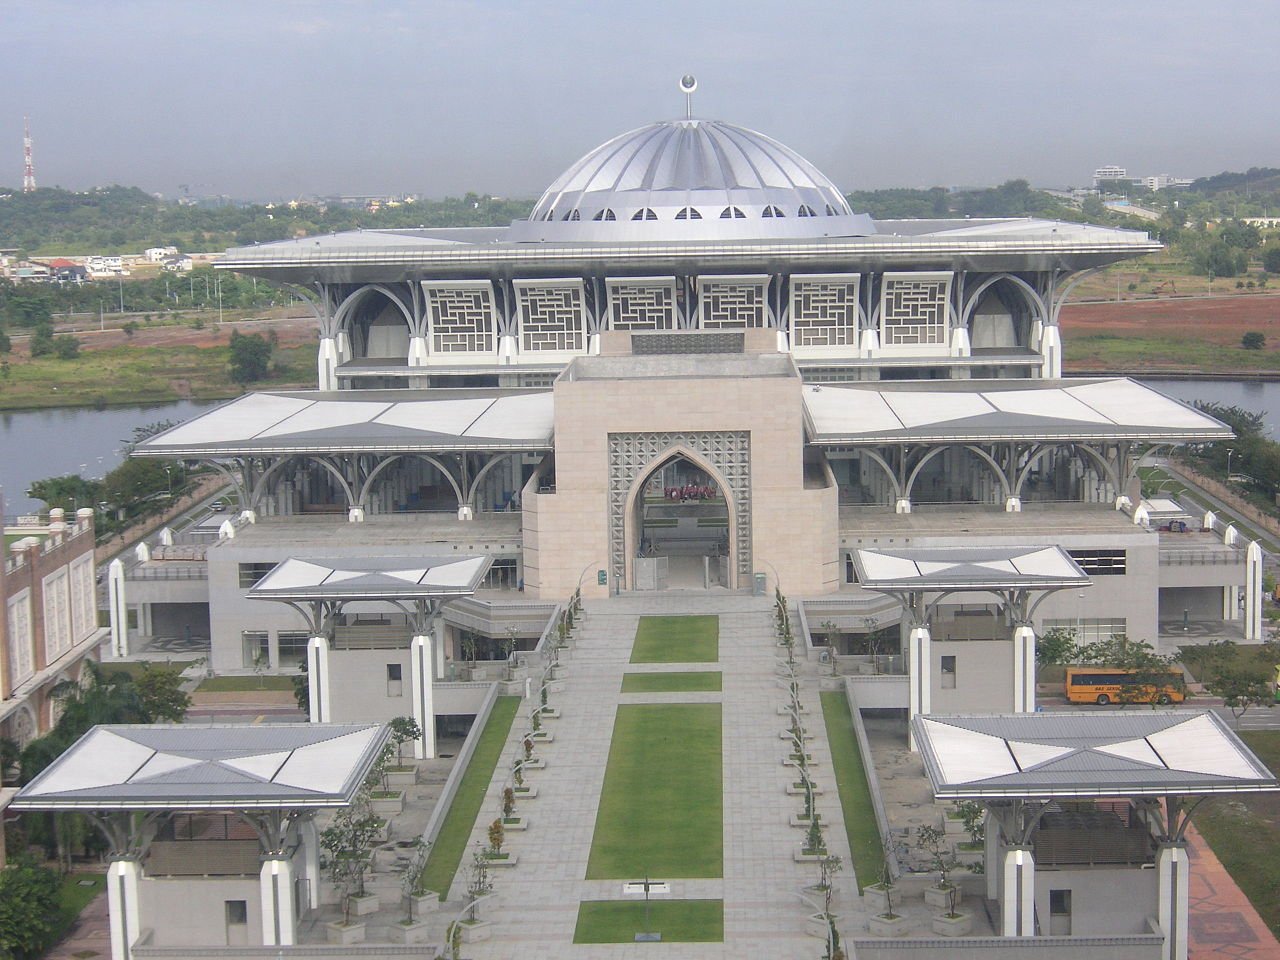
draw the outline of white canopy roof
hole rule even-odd
[[[21,791],[10,805],[13,810],[90,809],[94,810],[292,808],[347,806],[389,736],[386,728],[378,724],[219,724],[215,725],[127,725],[95,726]]]
[[[1147,711],[1053,712],[1014,715],[918,716],[911,721],[935,796],[941,799],[1084,797],[1271,791],[1280,789],[1276,778],[1221,719],[1213,712]]]
[[[458,556],[438,558],[384,556],[375,558],[346,558],[339,560],[304,559],[292,558],[285,560],[247,592],[247,596],[256,599],[297,600],[428,599],[472,594],[479,587],[493,560],[488,556]]]
[[[144,441],[132,455],[170,458],[226,456],[242,453],[283,455],[310,452],[426,452],[446,450],[529,451],[550,449],[553,430],[552,393],[478,394],[472,391],[397,391],[307,392],[251,393]]]
[[[1067,552],[1055,545],[993,546],[965,548],[858,549],[852,553],[860,584],[867,589],[882,591],[934,591],[943,590],[1083,587],[1090,584],[1089,578]]]
[[[1103,380],[1042,380],[871,382],[864,384],[804,386],[805,403],[814,427],[813,442],[824,445],[870,444],[896,440],[915,442],[972,442],[1007,439],[1082,440],[1125,439],[1199,441],[1231,438],[1231,429],[1208,415],[1133,380],[1122,378]]]

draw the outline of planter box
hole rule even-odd
[[[806,919],[806,934],[819,938],[825,942],[828,938],[828,922],[827,917],[819,913],[809,915]],[[838,930],[841,917],[837,914],[832,914],[831,918]]]
[[[539,731],[532,733],[528,739],[532,740],[535,743],[551,743],[554,739],[554,735],[548,731],[544,730],[539,730]]]
[[[793,856],[795,862],[803,863],[819,861],[829,854],[829,851],[821,853],[807,853],[802,846],[795,849]]]
[[[924,900],[928,905],[945,911],[951,909],[952,905],[951,894],[954,890],[954,902],[958,906],[962,899],[962,889],[957,885],[949,889],[941,888],[936,885],[931,885],[924,890]]]
[[[417,767],[410,766],[403,769],[398,769],[392,768],[387,771],[387,781],[390,787],[408,787],[418,784],[418,771]]]
[[[888,914],[893,906],[901,906],[902,900],[902,893],[896,885],[891,885],[887,887],[881,887],[877,883],[864,888],[863,896],[871,910],[876,914]]]
[[[375,844],[384,843],[390,841],[391,831],[391,827],[390,820],[382,817],[381,825],[375,829],[374,836]]]
[[[538,792],[536,787],[527,786],[514,788],[513,793],[514,799],[519,800],[530,800],[537,797]]]
[[[798,815],[795,815],[790,818],[790,826],[804,829],[808,829],[810,825],[810,820]],[[822,824],[821,816],[819,813],[817,820]]]
[[[936,915],[931,920],[931,928],[934,933],[947,937],[956,937],[968,935],[972,928],[972,916],[966,912],[957,912],[956,916]]]
[[[389,929],[391,942],[409,945],[428,943],[428,923],[420,921],[410,923],[399,922],[391,925]]]
[[[523,831],[527,829],[529,825],[529,819],[525,817],[515,816],[503,818],[503,826],[505,831]]]
[[[786,767],[799,767],[799,760],[791,756],[782,760],[782,765]],[[807,754],[806,759],[808,768],[820,766],[820,762],[815,759],[811,756]]]
[[[557,708],[546,706],[541,707],[539,712],[544,719],[559,719],[561,716],[561,711]]]
[[[966,867],[984,863],[984,845],[980,844],[976,849],[966,849],[957,843],[955,850],[955,854],[960,863]]]
[[[498,857],[490,857],[486,854],[486,861],[489,866],[495,868],[505,868],[517,866],[518,860],[518,854],[511,852],[507,852],[504,856]]]
[[[950,812],[943,815],[944,832],[947,836],[964,837],[968,836],[963,820],[952,816]]]
[[[459,924],[461,931],[461,938],[463,943],[478,943],[489,939],[492,932],[490,922],[485,920],[477,920],[469,922],[464,921]]]
[[[363,896],[350,898],[351,906],[351,914],[357,916],[366,916],[377,912],[380,907],[380,902],[379,897],[375,894],[367,894]]]
[[[328,943],[340,945],[351,945],[365,942],[365,924],[361,923],[343,924],[339,922],[330,922],[325,924]]]
[[[431,891],[426,891],[420,895],[408,897],[408,905],[414,918],[421,918],[438,912],[440,905],[438,893]]]
[[[903,915],[888,916],[874,915],[869,918],[868,924],[870,933],[875,936],[887,938],[901,937],[910,931],[911,927],[909,919]]]
[[[779,739],[793,743],[794,743],[793,736],[790,731],[780,731],[779,735]],[[805,741],[812,741],[814,738],[812,734],[806,732],[802,732],[801,739]]]
[[[546,766],[546,762],[544,758],[536,757],[531,757],[530,759],[522,761],[521,767],[526,770],[535,769],[544,769]]]
[[[786,717],[790,717],[792,712],[787,706],[777,708],[778,715]],[[807,709],[802,706],[798,712],[803,715],[809,712]]]
[[[398,815],[403,812],[404,798],[404,791],[398,791],[387,797],[372,797],[370,803],[371,811],[377,815],[386,818]]]

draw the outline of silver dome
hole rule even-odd
[[[512,240],[621,240],[738,239],[867,235],[876,232],[869,216],[855,215],[837,187],[806,160],[787,147],[759,133],[721,121],[686,119],[651,124],[621,135],[592,150],[562,173],[539,199],[528,220],[512,224]]]

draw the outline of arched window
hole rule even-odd
[[[566,213],[563,219],[567,221],[578,221],[582,218],[579,210],[576,208]]]
[[[735,206],[725,207],[720,216],[721,219],[727,219],[731,218],[738,219],[743,219],[747,216],[741,209]]]
[[[780,208],[774,205],[767,205],[762,212],[762,217],[767,218],[783,218],[785,215]]]
[[[652,221],[658,219],[657,214],[650,208],[641,208],[630,218],[634,221]]]
[[[606,208],[596,213],[593,217],[593,221],[616,221],[616,215],[612,209]]]
[[[798,217],[813,217],[817,215],[811,206],[805,205],[800,205],[798,212]]]
[[[826,206],[826,216],[837,216],[838,214],[836,210],[829,202]]]
[[[543,221],[550,221],[554,219],[555,212],[553,208],[544,215]]]
[[[690,207],[684,207],[675,216],[675,220],[698,220],[702,219],[702,215],[696,208]]]

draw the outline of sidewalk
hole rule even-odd
[[[1193,825],[1187,831],[1190,860],[1190,881],[1189,955],[1192,960],[1272,960],[1280,957],[1280,944]]]

